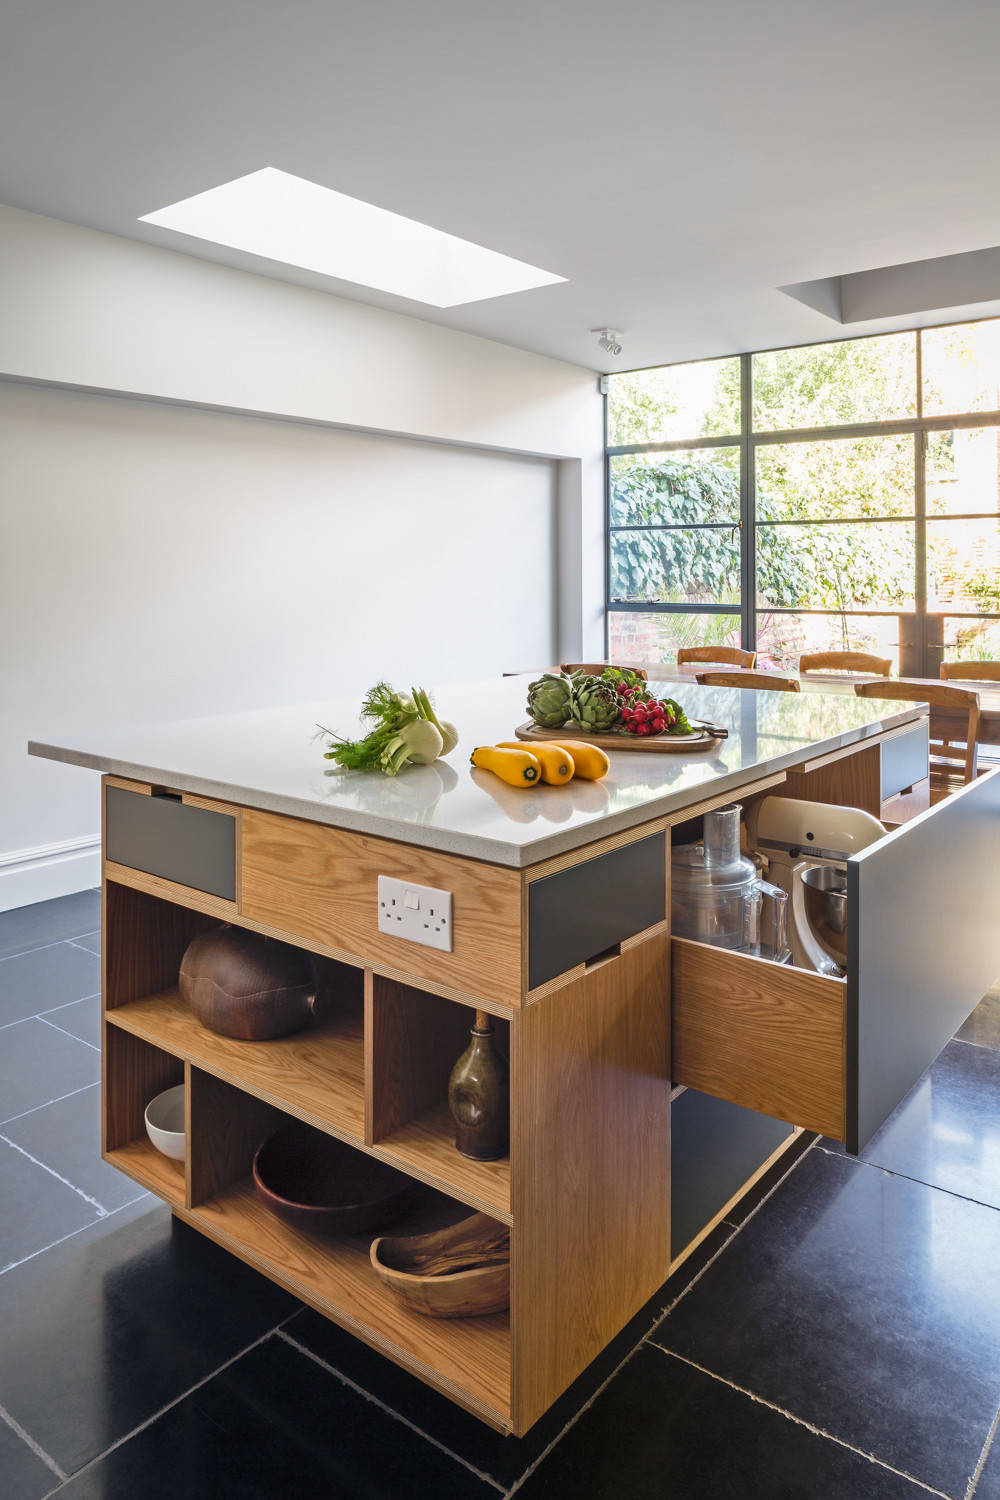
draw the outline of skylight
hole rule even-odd
[[[561,282],[565,278],[272,167],[266,167],[141,217],[141,221],[321,274],[443,308]]]

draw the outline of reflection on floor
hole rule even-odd
[[[1000,1500],[1000,1275],[1000,992],[991,993],[857,1161],[820,1139],[722,1226],[524,1440],[503,1439],[197,1235],[99,1159],[98,900],[87,893],[0,916],[0,1492],[6,1500],[191,1497],[477,1500],[516,1493],[526,1500],[601,1497],[671,1500],[916,1500],[930,1493],[956,1500]]]

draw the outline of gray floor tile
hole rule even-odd
[[[0,1124],[33,1109],[98,1081],[100,1077],[100,1055],[83,1042],[35,1019],[27,1019],[0,1030]]]
[[[952,1193],[1000,1208],[1000,1052],[987,1047],[970,1045],[957,1040],[950,1043],[861,1152],[861,1160]],[[841,1144],[824,1139],[823,1149],[843,1155]]]
[[[74,944],[100,956],[102,949],[101,933],[99,929],[94,932],[77,937],[72,940]]]
[[[1000,1212],[840,1156],[813,1149],[654,1333],[654,1342],[950,1496],[962,1496],[991,1426],[1000,1393]]]
[[[2,1480],[4,1500],[39,1500],[50,1492],[59,1482],[54,1472],[39,1458],[19,1435],[0,1420],[0,1480]]]
[[[142,1197],[143,1190],[132,1180],[102,1160],[100,1153],[100,1087],[94,1086],[33,1111],[1,1128],[3,1135],[86,1194],[108,1212]]]
[[[278,1338],[271,1338],[213,1378],[66,1486],[64,1500],[210,1500],[429,1500],[499,1500],[502,1492],[374,1403],[361,1396]]]
[[[101,1044],[101,1004],[99,994],[86,998],[44,1013],[40,1018],[62,1030],[98,1049]]]
[[[959,1039],[996,1050],[1000,1050],[1000,988],[994,987],[983,999],[957,1033]]]
[[[73,1473],[289,1317],[299,1305],[267,1280],[172,1216],[165,1205],[143,1198],[0,1277],[0,1403],[67,1473]],[[175,1500],[238,1500],[239,1490],[201,1490],[186,1481],[183,1450],[177,1450],[169,1480]],[[154,1492],[152,1475],[134,1488],[103,1490],[105,1500],[144,1500]],[[327,1428],[323,1440],[336,1446],[336,1429]],[[279,1489],[272,1500],[287,1500]]]
[[[100,988],[100,961],[97,956],[68,942],[64,942],[0,960],[0,1027],[97,993]]]
[[[0,1218],[0,1275],[19,1262],[101,1217],[100,1209],[12,1146],[0,1138],[0,1202],[5,1206]]]
[[[38,946],[57,942],[93,931],[100,925],[101,902],[99,890],[94,889],[0,913],[0,957],[18,953]]]

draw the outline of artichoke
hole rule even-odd
[[[574,682],[570,699],[570,713],[574,721],[582,727],[592,732],[598,733],[610,730],[621,716],[621,701],[616,691],[610,684],[594,677]]]
[[[547,673],[529,685],[527,710],[532,719],[543,728],[558,728],[563,726],[570,716],[571,681],[562,674]]]

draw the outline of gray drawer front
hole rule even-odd
[[[133,792],[119,787],[106,787],[106,859],[234,902],[236,898],[236,817],[166,798]]]
[[[666,834],[658,833],[529,884],[528,923],[529,959],[529,989],[538,986],[657,923],[666,917]]]
[[[719,1099],[688,1089],[671,1103],[671,1259],[675,1259],[772,1153],[793,1135],[793,1126]]]
[[[847,1100],[847,1148],[858,1152],[939,1054],[1000,973],[1000,770],[994,770],[963,788],[848,861]]]
[[[926,720],[909,732],[884,741],[881,746],[881,795],[884,800],[924,779],[928,774],[928,739],[929,727]]]

